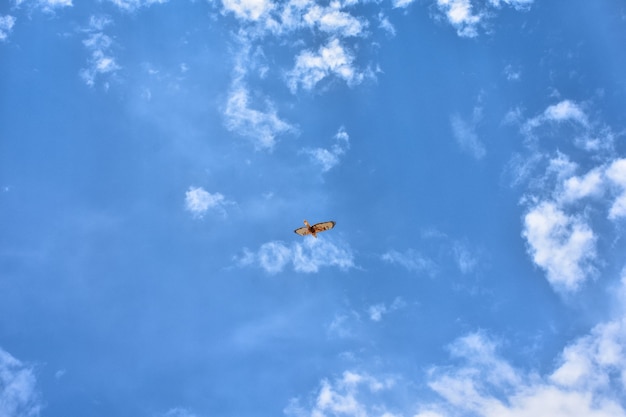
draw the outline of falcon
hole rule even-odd
[[[335,221],[330,221],[318,223],[311,226],[308,221],[304,220],[305,227],[301,227],[295,230],[294,232],[299,235],[304,236],[311,234],[315,238],[317,238],[317,233],[328,230],[332,229],[335,225]]]

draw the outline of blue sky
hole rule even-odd
[[[9,0],[0,6],[0,416],[129,416],[138,417],[279,416],[293,417],[626,416],[626,113],[626,5],[616,0],[550,2],[543,0],[386,0],[382,1],[252,0]],[[292,233],[303,222],[337,221],[336,227],[314,239]]]

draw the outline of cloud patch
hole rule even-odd
[[[80,75],[87,85],[91,87],[95,85],[96,79],[106,75],[113,75],[121,68],[117,63],[115,58],[112,53],[113,39],[103,32],[104,28],[112,23],[111,19],[105,16],[91,16],[88,27],[85,30],[87,37],[83,40],[83,44],[90,54],[88,62],[88,67],[81,70]]]
[[[591,264],[596,257],[596,236],[588,224],[579,217],[568,215],[553,202],[542,202],[534,207],[525,215],[523,235],[528,242],[529,252],[534,262],[546,271],[547,279],[557,290],[567,292],[576,291],[594,269]]]
[[[301,399],[293,398],[283,412],[288,416],[300,417],[311,416],[327,416],[325,415],[362,417],[373,415],[388,417],[394,416],[372,402],[372,397],[382,396],[387,391],[394,387],[395,382],[393,378],[382,379],[373,377],[365,373],[347,371],[340,377],[333,381],[326,379],[322,380],[313,400],[303,405]]]
[[[341,156],[349,149],[350,145],[349,140],[349,136],[344,127],[341,127],[334,136],[335,142],[329,149],[323,148],[315,148],[311,149],[307,148],[303,149],[302,153],[308,154],[313,162],[321,167],[322,172],[327,172],[339,164]]]
[[[189,187],[189,188],[185,195],[185,207],[187,211],[191,212],[194,217],[199,218],[203,218],[208,211],[214,211],[223,216],[226,216],[226,208],[234,203],[229,201],[220,193],[213,193],[208,192],[201,187]]]
[[[16,20],[16,18],[10,15],[6,15],[4,16],[0,16],[0,41],[5,41],[8,37],[8,36],[11,32]]]
[[[34,417],[39,416],[42,406],[40,398],[36,388],[36,377],[33,369],[15,358],[12,355],[0,348],[0,415],[8,417]]]
[[[317,52],[309,50],[305,50],[296,56],[294,68],[287,73],[288,84],[290,89],[294,94],[300,88],[307,90],[311,90],[320,82],[326,78],[331,77],[335,77],[345,81],[350,87],[360,83],[367,77],[369,73],[359,71],[354,65],[355,58],[352,54],[341,42],[338,38],[334,38],[319,48]]]
[[[279,241],[273,241],[265,243],[256,251],[251,251],[246,248],[242,256],[237,256],[235,260],[239,266],[254,266],[259,267],[269,274],[279,273],[289,266],[296,272],[305,273],[317,273],[323,267],[336,267],[342,270],[347,270],[355,267],[354,256],[349,247],[342,247],[326,239],[316,239],[310,238],[300,242],[289,245]]]

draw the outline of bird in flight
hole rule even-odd
[[[294,232],[299,235],[304,236],[311,234],[315,238],[317,238],[317,233],[328,230],[332,229],[335,225],[335,221],[330,221],[318,223],[311,226],[308,221],[304,220],[305,227],[301,227],[295,230]]]

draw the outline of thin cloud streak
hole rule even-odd
[[[259,267],[269,274],[276,274],[282,272],[287,266],[291,266],[294,271],[302,273],[317,273],[323,267],[336,267],[344,271],[355,267],[354,256],[349,246],[345,245],[339,245],[322,238],[315,239],[307,238],[301,243],[293,243],[289,245],[279,241],[273,241],[265,243],[256,251],[251,251],[246,248],[241,256],[235,257],[236,263],[240,266],[254,266]]]

